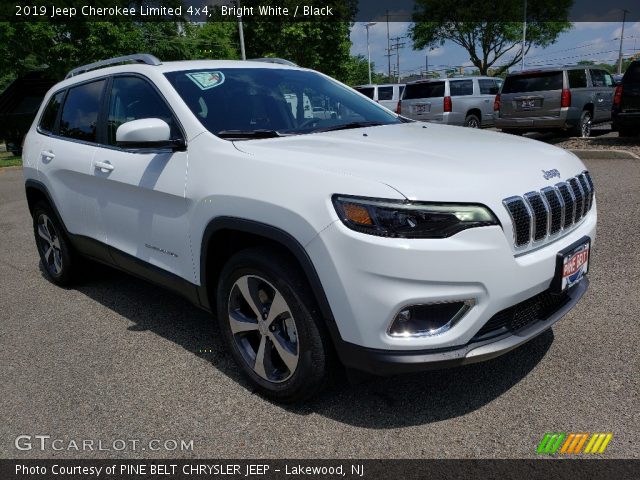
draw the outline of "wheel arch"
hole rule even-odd
[[[321,315],[335,343],[341,338],[329,303],[316,270],[306,250],[300,242],[290,234],[279,228],[259,222],[235,217],[216,217],[209,222],[202,237],[200,261],[200,302],[208,309],[215,313],[215,289],[218,283],[221,270],[230,256],[242,249],[260,245],[272,246],[285,252],[296,262],[306,280]]]

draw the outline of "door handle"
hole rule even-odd
[[[104,162],[100,161],[95,161],[94,166],[96,169],[100,169],[102,172],[107,173],[114,170],[115,167],[108,161],[104,161]]]
[[[50,150],[42,150],[40,154],[42,158],[49,160],[51,160],[55,158],[55,154]]]

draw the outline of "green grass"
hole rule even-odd
[[[0,155],[0,168],[12,166],[22,166],[22,161],[21,157],[12,155],[10,152],[2,152]]]

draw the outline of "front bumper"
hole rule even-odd
[[[490,360],[506,353],[533,339],[546,331],[572,309],[588,289],[589,282],[588,278],[584,278],[581,282],[573,287],[568,293],[569,300],[548,318],[539,320],[528,327],[516,333],[509,333],[489,340],[469,343],[465,346],[432,350],[392,351],[367,348],[341,341],[336,347],[344,366],[377,375],[388,375],[414,372],[465,365]]]
[[[496,314],[548,290],[555,273],[557,253],[587,235],[594,243],[597,218],[596,208],[592,209],[579,225],[562,237],[527,252],[514,251],[507,233],[499,226],[468,229],[446,239],[402,239],[382,238],[351,231],[340,222],[333,223],[305,246],[315,267],[330,305],[337,329],[334,339],[340,357],[346,365],[370,371],[403,370],[403,364],[418,364],[408,369],[422,369],[442,361],[446,363],[466,363],[496,356],[518,346],[550,326],[569,310],[584,292],[586,283],[572,291],[570,301],[547,318],[527,330],[481,342],[477,342],[482,327]],[[389,327],[400,310],[410,305],[414,305],[472,300],[476,303],[451,329],[437,335],[412,337],[394,337],[387,334]]]

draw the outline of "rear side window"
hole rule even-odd
[[[587,79],[585,70],[569,70],[567,71],[569,82],[569,88],[587,88]]]
[[[70,138],[92,142],[96,142],[97,127],[100,103],[105,82],[104,80],[88,83],[75,87],[69,89],[62,112],[60,124],[60,135]]]
[[[594,87],[602,87],[611,86],[612,84],[611,82],[607,84],[607,79],[604,71],[600,70],[594,70],[590,70],[592,83]]]
[[[391,86],[389,87],[379,87],[378,90],[378,100],[392,100],[393,98],[393,87]]]
[[[374,88],[370,87],[372,88],[355,88],[355,90],[371,99],[375,98],[374,97]]]
[[[107,123],[107,143],[115,146],[117,128],[124,123],[129,121],[147,118],[158,118],[163,120],[171,127],[171,138],[179,138],[180,134],[177,124],[171,111],[163,99],[147,81],[138,77],[119,76],[113,79],[111,94],[109,100],[109,111]]]
[[[491,79],[479,79],[478,81],[480,89],[480,94],[498,94],[499,87],[496,81]]]
[[[473,80],[458,80],[456,81],[450,81],[450,96],[464,96],[473,95]]]
[[[404,99],[418,99],[425,98],[444,97],[445,86],[445,82],[427,82],[423,83],[406,85],[405,90]]]
[[[39,126],[41,130],[48,132],[54,132],[55,124],[64,96],[64,90],[52,96],[48,104],[45,109],[40,122]]]
[[[530,92],[552,90],[561,90],[563,87],[563,71],[553,71],[551,72],[541,72],[517,75],[509,76],[506,78],[502,89],[502,93],[511,93]]]
[[[634,62],[629,65],[623,77],[623,83],[640,83],[640,62]]]

